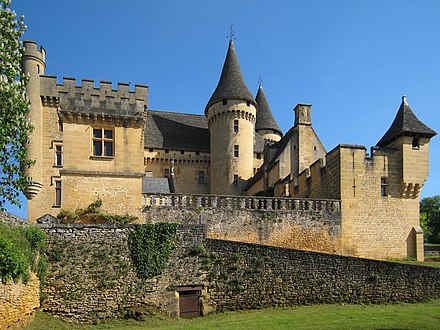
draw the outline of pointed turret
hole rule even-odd
[[[218,85],[208,102],[205,110],[205,114],[208,120],[208,127],[210,132],[211,166],[211,182],[216,184],[211,185],[211,193],[225,195],[240,195],[244,193],[243,188],[246,182],[253,174],[254,140],[257,105],[244,81],[232,40],[234,36],[231,32],[228,50]]]
[[[258,107],[257,111],[255,129],[265,140],[278,141],[280,140],[283,134],[272,114],[271,110],[269,106],[263,89],[261,83],[260,85],[255,100],[256,100]]]
[[[205,115],[207,110],[212,104],[225,99],[242,99],[250,102],[256,105],[255,101],[244,81],[241,70],[232,39],[229,43],[228,51],[226,57],[219,82],[214,92],[209,100],[205,109]]]
[[[412,110],[406,100],[406,96],[403,96],[401,105],[395,118],[392,124],[388,130],[377,144],[379,146],[385,146],[402,136],[418,137],[431,138],[437,134],[436,132],[427,126],[417,118]]]

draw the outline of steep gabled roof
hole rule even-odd
[[[208,102],[205,108],[205,115],[209,106],[216,102],[226,99],[243,99],[256,104],[254,99],[244,81],[241,70],[232,40],[229,43],[228,51],[226,57],[219,82],[214,92]]]
[[[405,96],[403,96],[401,105],[395,118],[392,124],[388,130],[377,144],[379,146],[385,146],[391,142],[395,140],[401,136],[415,136],[426,137],[430,138],[438,134],[433,130],[427,126],[417,118],[407,102]]]
[[[149,110],[147,115],[145,128],[144,147],[151,148],[192,151],[210,152],[210,137],[206,117],[201,115],[171,112]]]
[[[282,136],[282,132],[274,118],[272,114],[271,110],[269,106],[263,89],[261,85],[260,85],[255,99],[258,105],[258,108],[256,116],[256,122],[255,127],[256,131],[261,130],[273,130],[278,132]]]

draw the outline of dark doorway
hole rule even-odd
[[[182,287],[177,288],[179,295],[179,303],[180,317],[190,317],[201,316],[201,308],[200,304],[201,288],[200,286],[188,286]]]

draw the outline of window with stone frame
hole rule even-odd
[[[54,166],[58,167],[62,167],[63,165],[63,148],[62,144],[54,144],[55,155]]]
[[[201,170],[198,173],[198,183],[201,184],[206,184],[205,171]]]
[[[60,207],[62,202],[62,184],[61,180],[56,180],[55,182],[54,180],[55,186],[55,204],[54,206]]]
[[[420,139],[418,138],[413,138],[412,141],[412,148],[415,149],[420,149]]]
[[[164,177],[169,178],[170,176],[170,169],[169,168],[165,168],[164,171]]]
[[[236,174],[234,174],[233,179],[233,185],[234,187],[238,187],[238,175]]]
[[[93,128],[93,138],[92,136],[93,144],[93,156],[102,157],[114,157],[114,130],[107,128]]]
[[[233,127],[234,133],[238,133],[239,131],[239,122],[238,120],[234,120],[234,129]]]
[[[237,158],[239,157],[239,145],[234,145],[234,157]]]
[[[386,197],[384,196],[388,196],[388,181],[386,177],[382,177],[381,180],[381,196]]]

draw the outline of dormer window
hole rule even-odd
[[[247,101],[246,104],[249,108],[250,105],[250,101]]]
[[[420,149],[420,139],[418,138],[413,138],[412,143],[412,148],[415,149]]]
[[[223,105],[227,105],[227,100],[225,99],[223,99],[222,102]]]

